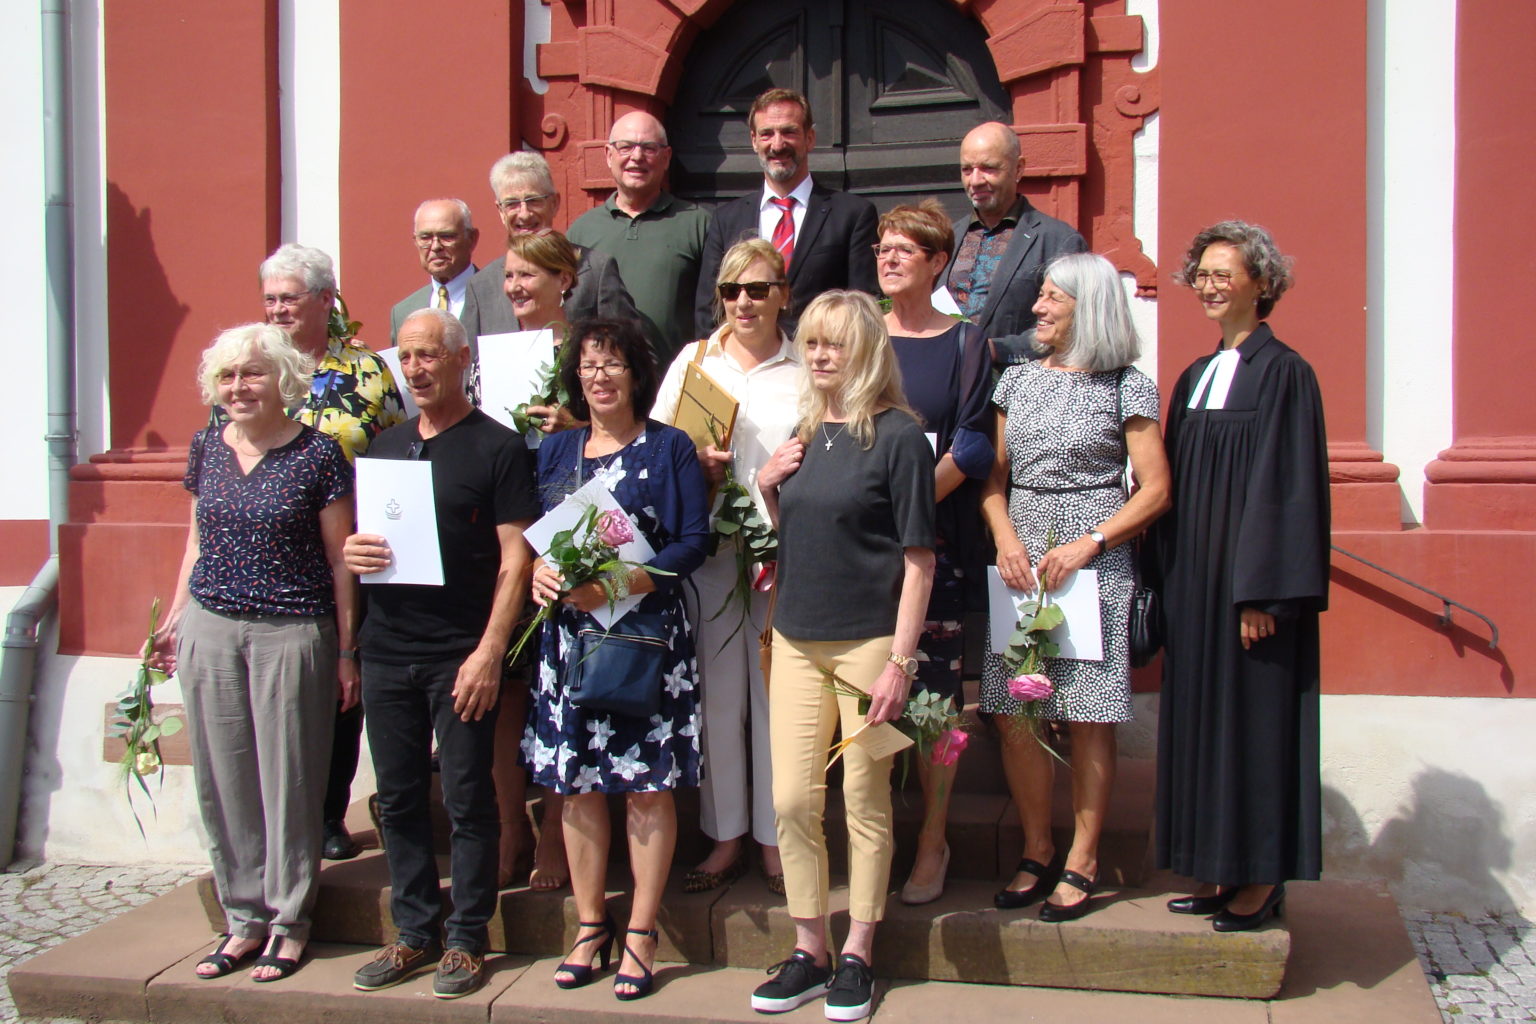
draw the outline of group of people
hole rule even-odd
[[[419,414],[406,421],[390,370],[352,337],[325,254],[287,244],[261,265],[266,321],[227,330],[205,351],[198,375],[214,416],[193,441],[185,484],[195,497],[185,559],[154,657],[183,679],[199,798],[228,931],[195,971],[212,979],[254,958],[253,980],[277,981],[300,966],[322,857],[352,854],[341,818],[366,722],[397,937],[355,973],[358,990],[385,988],[435,964],[434,994],[453,999],[479,986],[498,889],[512,883],[525,842],[527,782],[546,790],[530,886],[572,889],[580,929],[554,980],[562,989],[587,985],[619,955],[613,992],[627,1001],[652,991],[660,909],[678,838],[673,792],[697,786],[710,853],[682,877],[686,891],[707,891],[741,877],[752,853],[795,922],[795,947],[750,996],[756,1010],[781,1013],[822,997],[829,1020],[859,1020],[871,1011],[874,935],[892,887],[891,753],[854,742],[842,749],[851,927],[840,949],[830,947],[825,781],[832,738],[898,719],[922,691],[963,704],[964,619],[984,603],[988,565],[1016,590],[1050,593],[1085,568],[1098,572],[1102,659],[1044,658],[1053,693],[1030,711],[1069,732],[1075,829],[1068,850],[1054,849],[1050,830],[1053,754],[1029,727],[999,655],[985,662],[979,711],[996,726],[1025,841],[1016,873],[994,897],[1000,911],[1039,904],[1043,921],[1071,921],[1093,908],[1099,845],[1116,763],[1115,724],[1131,720],[1128,623],[1137,584],[1156,588],[1166,613],[1156,826],[1158,862],[1200,883],[1169,910],[1211,916],[1217,931],[1256,927],[1281,910],[1285,881],[1319,874],[1318,613],[1326,606],[1329,517],[1321,400],[1310,366],[1263,322],[1291,281],[1290,263],[1262,228],[1229,220],[1199,234],[1175,278],[1193,289],[1222,342],[1181,376],[1161,434],[1158,386],[1133,366],[1141,351],[1119,274],[1068,226],[1036,211],[1017,190],[1024,163],[1008,126],[984,123],[963,139],[960,172],[973,212],[953,222],[935,200],[889,210],[813,183],[808,166],[816,135],[804,96],[776,88],[758,97],[746,120],[765,186],[709,215],[660,189],[671,154],[657,119],[634,112],[614,123],[606,152],[618,191],[561,235],[551,227],[561,199],[541,156],[509,153],[491,171],[506,255],[481,270],[471,260],[478,233],[462,200],[429,200],[416,210],[413,239],[429,283],[394,307],[390,323],[401,379]],[[430,463],[444,585],[357,584],[393,564],[387,538],[356,532],[351,460],[360,456]],[[649,714],[597,709],[574,695],[572,677],[600,608],[629,595],[661,650],[659,697]],[[523,538],[532,523],[596,480],[655,554],[597,580],[567,580]],[[476,407],[479,338],[553,326],[558,396],[528,410],[543,420],[538,448]],[[730,476],[777,535],[777,562],[752,583],[772,589],[742,602],[739,559],[712,531],[711,494]],[[925,904],[943,893],[954,766],[917,758],[925,811],[902,901]],[[729,444],[698,446],[674,425],[689,368],[699,368],[739,403]],[[608,794],[623,793],[633,895],[623,929],[607,909]],[[451,908],[444,917],[428,805],[434,768],[450,822]],[[508,665],[511,638],[538,608],[548,609],[533,656]],[[771,628],[771,668],[765,678],[756,637]],[[934,306],[946,289],[961,317]]]

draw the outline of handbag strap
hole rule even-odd
[[[697,343],[691,362],[694,366],[701,366],[702,357],[707,343],[707,339],[700,339]]]
[[[769,599],[764,628],[759,637],[761,644],[768,644],[772,642],[773,622],[779,588],[775,572],[775,579],[769,590]]]

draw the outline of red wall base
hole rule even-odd
[[[47,520],[0,520],[0,586],[24,586],[30,582],[49,555],[49,525]]]
[[[1536,531],[1536,485],[1515,483],[1425,483],[1424,498],[1425,525],[1444,530],[1509,530]]]

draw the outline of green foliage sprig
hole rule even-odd
[[[116,708],[117,718],[108,735],[124,739],[124,752],[119,764],[129,805],[141,835],[147,838],[134,800],[135,784],[150,801],[151,809],[155,811],[154,796],[145,779],[153,774],[162,785],[164,769],[159,740],[179,733],[184,725],[178,716],[165,716],[158,723],[154,721],[152,687],[168,678],[166,673],[149,665],[158,632],[160,602],[157,598],[152,602],[148,634],[140,653],[139,663],[133,682],[119,698]]]

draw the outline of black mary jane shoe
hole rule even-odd
[[[994,906],[1000,910],[1010,910],[1028,907],[1046,897],[1056,886],[1061,876],[1061,865],[1055,861],[1048,866],[1030,858],[1022,858],[1016,868],[1016,874],[1027,872],[1036,876],[1035,884],[1024,890],[1005,888],[994,894]]]
[[[1166,907],[1171,913],[1201,916],[1213,915],[1224,909],[1238,893],[1238,886],[1227,889],[1219,889],[1217,893],[1206,896],[1189,896],[1172,899],[1167,902]]]
[[[1044,923],[1060,923],[1080,918],[1090,911],[1092,902],[1091,897],[1095,889],[1096,881],[1072,870],[1064,870],[1061,874],[1060,881],[1077,889],[1084,893],[1084,898],[1071,904],[1058,904],[1047,901],[1041,905],[1038,917]]]
[[[294,973],[299,967],[303,952],[296,958],[276,956],[276,951],[281,948],[282,936],[273,935],[269,940],[261,956],[256,959],[253,968],[260,967],[274,968],[278,973],[265,977],[251,977],[252,981],[258,983],[268,983],[284,979]]]
[[[1281,916],[1285,894],[1284,882],[1274,886],[1259,909],[1249,914],[1237,914],[1225,908],[1212,919],[1212,928],[1218,932],[1231,932],[1255,929],[1261,926],[1272,916]]]
[[[248,960],[259,955],[263,948],[260,942],[238,955],[227,953],[226,949],[235,938],[232,934],[224,933],[216,949],[200,961],[198,966],[211,965],[217,969],[213,973],[194,972],[195,976],[204,980],[223,977],[231,973]]]

